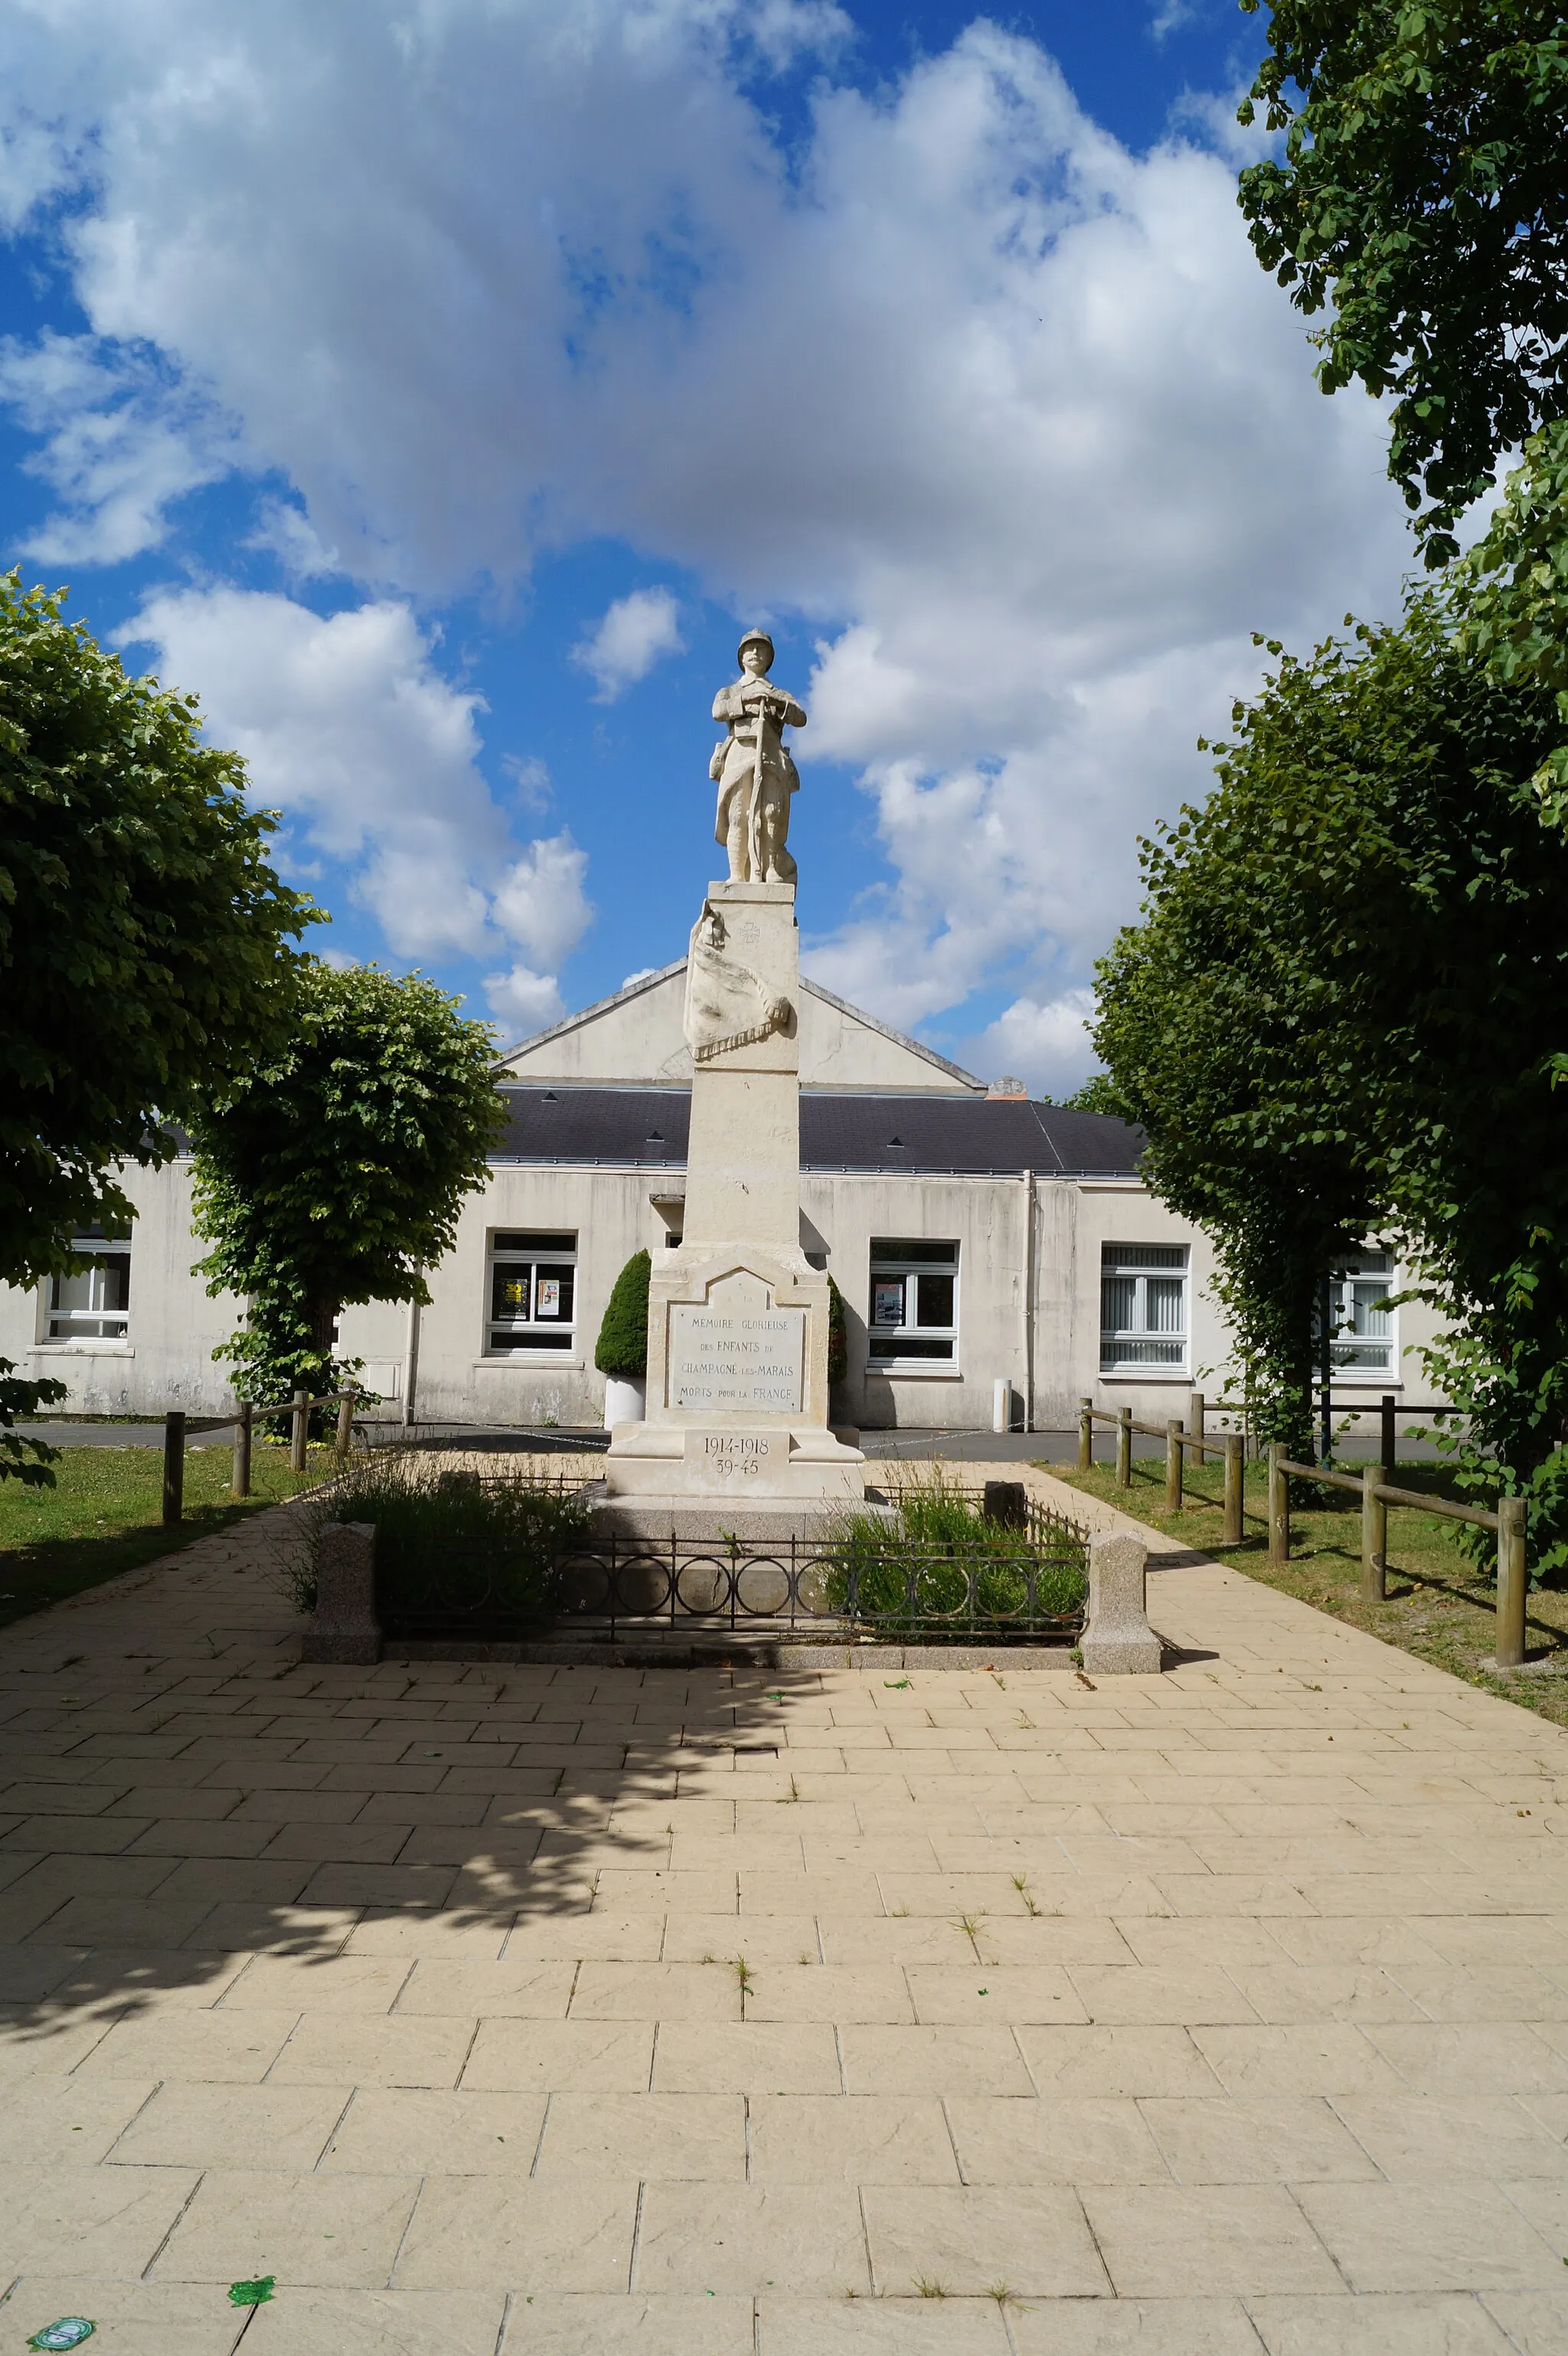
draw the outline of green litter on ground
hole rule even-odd
[[[27,2347],[38,2351],[65,2351],[74,2349],[93,2335],[96,2327],[92,2320],[80,2317],[65,2317],[28,2337]]]
[[[229,2301],[239,2307],[255,2307],[271,2300],[273,2296],[275,2278],[270,2275],[264,2277],[237,2281],[230,2285],[228,2294]]]

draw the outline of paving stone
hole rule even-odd
[[[0,1646],[0,2265],[28,2265],[7,2314],[91,2313],[126,2355],[302,2356],[1559,2356],[1568,2326],[1568,1734],[1223,1569],[1155,1545],[1151,1608],[1183,1665],[1093,1691],[1050,1672],[915,1669],[897,1689],[866,1671],[582,1670],[453,1662],[304,1669],[276,1568],[296,1526],[278,1508],[4,1633]],[[273,2271],[280,2290],[247,2324],[223,2295],[240,2274]],[[777,1746],[764,1762],[709,1747],[750,1736]]]

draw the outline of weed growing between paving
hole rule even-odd
[[[360,1458],[323,1494],[312,1516],[313,1537],[329,1520],[376,1526],[376,1597],[379,1614],[390,1632],[406,1621],[430,1622],[449,1612],[456,1621],[491,1608],[517,1622],[547,1624],[554,1613],[553,1571],[562,1555],[587,1543],[590,1515],[576,1495],[559,1483],[484,1476],[465,1467],[436,1471],[426,1454],[388,1449]],[[313,1548],[302,1559],[293,1576],[294,1599],[301,1612],[315,1608]]]
[[[1174,1515],[1163,1510],[1163,1457],[1134,1460],[1131,1491],[1117,1488],[1112,1466],[1098,1464],[1087,1474],[1056,1464],[1040,1468],[1195,1548],[1445,1670],[1563,1725],[1568,1722],[1568,1593],[1556,1587],[1532,1589],[1528,1604],[1527,1647],[1532,1665],[1520,1673],[1496,1669],[1495,1564],[1470,1559],[1453,1540],[1454,1525],[1413,1509],[1389,1510],[1387,1601],[1368,1604],[1360,1597],[1360,1515],[1358,1497],[1292,1482],[1292,1560],[1284,1568],[1272,1567],[1267,1557],[1266,1468],[1260,1463],[1245,1468],[1243,1543],[1233,1549],[1220,1545],[1223,1468],[1216,1462],[1187,1471],[1185,1507]],[[1398,1486],[1446,1496],[1452,1485],[1446,1468],[1427,1461],[1400,1463],[1393,1476]]]
[[[884,1634],[1006,1633],[1008,1624],[1070,1617],[1081,1612],[1087,1593],[1082,1547],[1065,1526],[1051,1529],[1045,1552],[1040,1530],[1019,1528],[987,1518],[938,1471],[930,1480],[903,1484],[896,1497],[897,1524],[866,1515],[848,1515],[833,1535],[826,1590],[832,1609],[866,1621]]]

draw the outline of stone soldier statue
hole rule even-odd
[[[767,632],[754,627],[744,635],[737,650],[742,674],[735,683],[720,691],[711,707],[714,721],[728,723],[728,736],[715,748],[709,774],[719,785],[715,840],[727,847],[731,880],[793,884],[798,871],[786,848],[790,796],[798,789],[798,773],[782,735],[784,726],[803,727],[807,718],[800,704],[767,679],[775,651]]]

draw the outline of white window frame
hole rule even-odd
[[[1385,1297],[1397,1290],[1395,1255],[1384,1246],[1368,1246],[1359,1252],[1346,1255],[1330,1273],[1330,1360],[1334,1383],[1366,1384],[1386,1390],[1394,1380],[1399,1368],[1397,1310],[1384,1309],[1380,1312],[1386,1322],[1386,1333],[1357,1332],[1358,1288],[1369,1301],[1376,1286]],[[1364,1356],[1358,1364],[1353,1353],[1383,1352],[1377,1363]],[[1315,1356],[1320,1358],[1320,1342],[1315,1334]]]
[[[876,1237],[871,1242],[867,1301],[868,1374],[958,1376],[961,1306],[961,1248],[957,1239]],[[918,1312],[921,1298],[909,1280],[925,1277],[951,1277],[953,1287],[952,1322],[941,1324],[910,1321],[908,1314],[912,1296]],[[946,1355],[934,1353],[875,1355],[875,1344],[891,1336],[907,1336],[929,1343],[946,1342]],[[878,1283],[889,1286],[897,1281],[901,1287],[901,1316],[897,1325],[878,1321]],[[939,1250],[952,1255],[947,1260],[933,1258]]]
[[[71,1252],[90,1261],[90,1266],[70,1275],[52,1277],[46,1286],[45,1317],[47,1342],[57,1346],[87,1349],[124,1347],[129,1340],[132,1239],[130,1231],[110,1233],[97,1226],[72,1234]],[[104,1304],[109,1289],[104,1280],[111,1268],[123,1271],[124,1308],[110,1308]],[[80,1306],[63,1306],[60,1300],[61,1285],[78,1285],[86,1280],[88,1300]]]
[[[1190,1348],[1190,1248],[1187,1245],[1110,1242],[1102,1244],[1100,1304],[1100,1368],[1102,1375],[1129,1379],[1159,1380],[1184,1379],[1189,1373]],[[1148,1287],[1151,1281],[1166,1286],[1174,1280],[1179,1285],[1179,1323],[1177,1329],[1150,1323]],[[1133,1283],[1131,1323],[1115,1325],[1107,1323],[1107,1283]]]
[[[510,1227],[491,1230],[487,1237],[485,1282],[484,1355],[486,1360],[506,1363],[530,1360],[561,1366],[572,1362],[576,1354],[579,1255],[577,1231]],[[528,1270],[528,1315],[517,1318],[499,1318],[495,1312],[496,1280],[500,1270]],[[537,1314],[539,1283],[569,1267],[571,1271],[571,1310],[566,1317]],[[512,1342],[496,1341],[500,1333],[517,1336]]]

